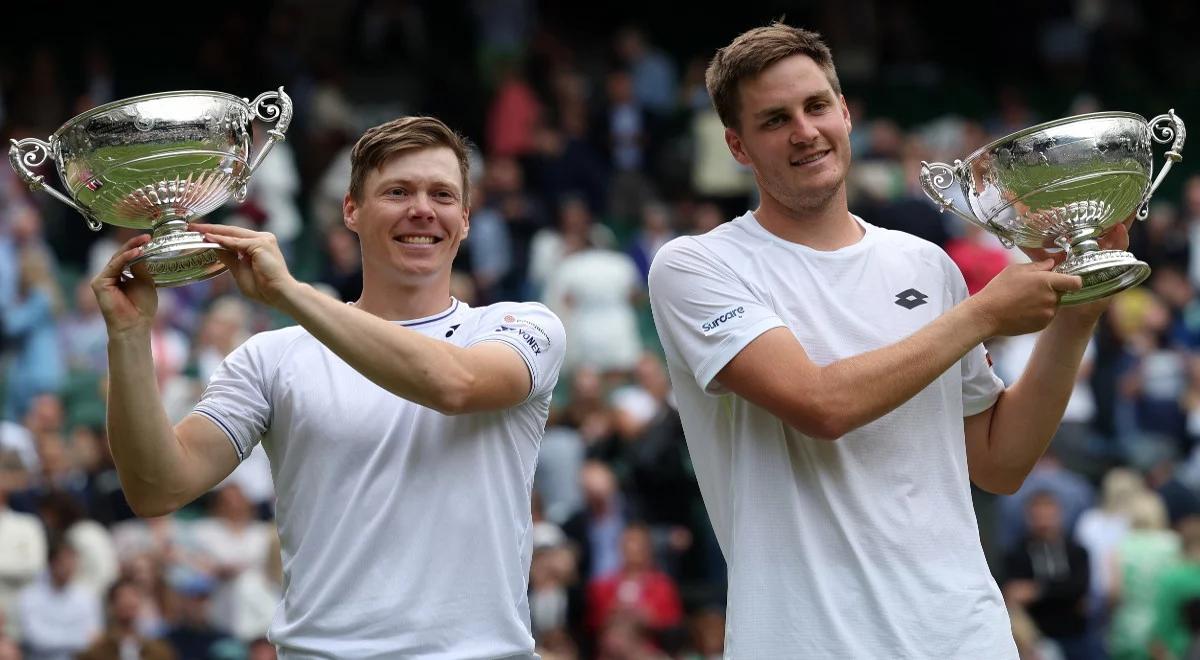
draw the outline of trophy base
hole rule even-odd
[[[217,255],[226,248],[205,241],[201,233],[187,231],[173,231],[154,238],[144,247],[142,255],[131,261],[128,269],[135,277],[152,279],[156,287],[162,288],[180,286],[206,280],[221,274],[227,269]]]
[[[1083,281],[1083,287],[1077,291],[1064,293],[1060,299],[1060,305],[1071,305],[1087,303],[1109,296],[1141,283],[1150,275],[1151,269],[1146,263],[1137,259],[1129,252],[1118,250],[1095,250],[1072,255],[1054,270],[1061,273],[1080,276]]]

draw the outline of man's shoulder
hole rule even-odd
[[[247,339],[242,346],[248,349],[260,351],[268,351],[279,350],[289,347],[298,340],[312,336],[302,326],[295,325],[258,332]]]
[[[942,247],[926,239],[904,231],[873,226],[875,246],[900,259],[913,263],[919,263],[932,268],[939,269],[946,274],[959,271],[952,260]]]
[[[562,322],[558,315],[543,303],[527,301],[503,301],[480,307],[472,307],[469,311],[470,315],[481,322],[488,322],[493,321],[510,323],[523,320],[562,327]]]
[[[928,254],[945,255],[945,250],[936,244],[924,238],[902,230],[873,226],[874,231],[878,232],[877,239],[893,248],[898,248]]]
[[[713,271],[742,262],[760,250],[762,241],[729,222],[711,231],[700,235],[679,236],[666,243],[656,253],[650,266],[651,280],[655,279],[655,274],[669,268],[690,271]]]
[[[707,250],[717,252],[746,247],[765,242],[763,237],[748,231],[740,217],[723,223],[704,233],[678,236],[667,243],[659,251],[672,247],[678,249]]]
[[[470,308],[471,313],[479,316],[517,312],[530,311],[549,314],[554,314],[547,306],[540,302],[532,301],[499,301],[483,306]]]
[[[565,349],[566,335],[565,327],[561,319],[545,305],[535,302],[503,301],[480,308],[470,308],[473,320],[469,322],[467,343],[470,344],[491,339],[502,339],[515,341],[530,348],[534,354],[548,357],[561,356]]]
[[[222,362],[226,364],[243,365],[256,365],[260,368],[269,370],[279,365],[287,356],[300,357],[295,351],[296,345],[306,339],[311,339],[316,345],[320,346],[305,329],[299,326],[289,326],[282,328],[259,332],[251,336],[227,354]]]

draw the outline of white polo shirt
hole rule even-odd
[[[275,488],[284,574],[284,597],[268,633],[285,658],[530,658],[534,656],[527,599],[527,579],[531,556],[531,488],[537,454],[563,355],[564,333],[559,319],[539,303],[501,303],[477,309],[455,300],[447,311],[400,324],[430,337],[462,346],[495,340],[511,347],[527,362],[533,387],[525,402],[504,411],[448,416],[392,395],[354,370],[300,326],[257,334],[230,355],[216,372],[195,411],[222,427],[243,459],[260,439],[270,459]]]
[[[649,281],[654,319],[663,344],[690,451],[705,502],[729,568],[726,656],[730,658],[1015,658],[1017,654],[1001,595],[985,562],[970,493],[962,418],[990,408],[1003,388],[979,346],[901,407],[833,442],[808,437],[765,410],[723,389],[713,378],[744,347],[768,329],[785,326],[795,335],[815,364],[823,365],[892,344],[921,328],[968,296],[961,273],[943,251],[922,239],[860,222],[866,233],[858,243],[836,251],[818,251],[775,237],[749,213],[702,236],[676,238],[656,254]]]

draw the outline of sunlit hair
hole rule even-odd
[[[409,116],[398,118],[367,130],[354,146],[351,156],[351,181],[349,191],[352,198],[357,202],[362,202],[363,189],[368,173],[381,167],[392,158],[399,154],[431,148],[444,147],[451,149],[458,161],[462,182],[462,198],[464,208],[469,208],[469,149],[467,140],[438,119],[424,116]]]
[[[724,126],[739,129],[738,119],[741,108],[740,85],[743,80],[755,77],[777,62],[793,55],[806,55],[823,70],[836,96],[842,93],[835,69],[831,52],[818,33],[775,22],[771,25],[752,29],[739,35],[728,45],[718,50],[706,70],[705,82],[714,106]]]

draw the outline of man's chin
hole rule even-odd
[[[797,211],[815,211],[824,210],[838,198],[838,194],[842,188],[842,181],[830,186],[810,186],[798,191],[794,194],[784,198],[789,207]]]

